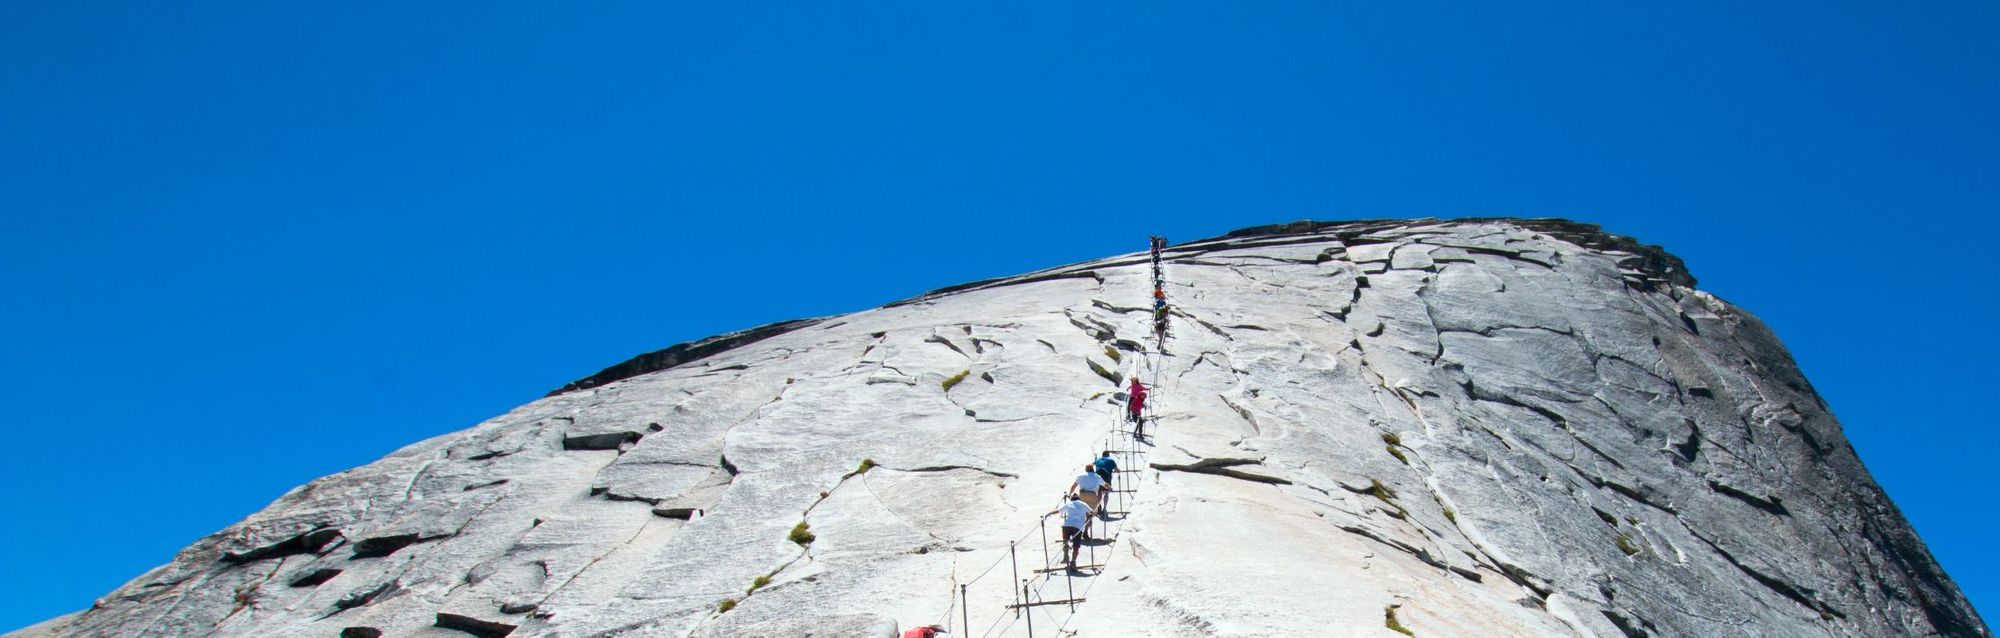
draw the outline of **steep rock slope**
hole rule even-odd
[[[1554,219],[1289,223],[1171,247],[1165,253],[1173,329],[1162,354],[1151,341],[1150,264],[1135,254],[947,289],[871,311],[769,326],[641,356],[465,431],[418,443],[372,464],[311,482],[103,598],[91,609],[30,628],[23,635],[442,636],[485,635],[882,635],[899,625],[970,620],[975,635],[1024,635],[1028,625],[1006,608],[1019,584],[1007,563],[1040,569],[1037,522],[1104,438],[1124,374],[1156,383],[1154,439],[1140,445],[1116,540],[1095,548],[1103,570],[1060,577],[1087,601],[1032,609],[1037,635],[1135,636],[1284,635],[1415,636],[1986,636],[1987,629],[1859,462],[1834,420],[1776,338],[1752,316],[1696,289],[1677,258],[1592,227]]]

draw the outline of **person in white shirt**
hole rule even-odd
[[[1076,478],[1070,488],[1069,493],[1080,497],[1093,510],[1098,510],[1102,508],[1104,491],[1109,487],[1107,482],[1097,472],[1097,468],[1094,463],[1083,465],[1083,473]]]
[[[1065,502],[1047,515],[1061,514],[1063,518],[1062,535],[1062,542],[1068,549],[1067,557],[1069,565],[1074,566],[1084,538],[1084,529],[1095,509],[1076,494],[1070,494]]]

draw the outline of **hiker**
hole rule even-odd
[[[948,636],[947,629],[942,626],[933,624],[909,629],[902,634],[902,638],[945,638]]]
[[[1104,480],[1107,491],[1114,485],[1113,477],[1117,469],[1117,463],[1112,457],[1112,451],[1106,450],[1093,463],[1096,474]],[[1108,507],[1099,511],[1100,518],[1108,521]]]
[[[1068,549],[1067,560],[1073,569],[1084,538],[1084,531],[1095,508],[1090,505],[1077,494],[1070,494],[1062,505],[1045,516],[1063,514],[1062,533],[1062,542]]]
[[[1131,379],[1131,383],[1128,393],[1128,421],[1139,425],[1135,430],[1135,436],[1139,436],[1138,432],[1143,428],[1143,417],[1144,405],[1148,395],[1148,390],[1136,374]]]
[[[1102,491],[1108,487],[1108,483],[1097,472],[1097,467],[1095,463],[1088,463],[1083,466],[1083,473],[1076,478],[1071,487],[1070,494],[1081,498],[1093,510],[1099,509],[1102,505]]]

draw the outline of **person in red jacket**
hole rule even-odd
[[[1148,395],[1148,390],[1136,375],[1131,380],[1131,384],[1128,393],[1128,403],[1129,415],[1128,420],[1135,424],[1134,433],[1136,437],[1143,437],[1144,418],[1143,417],[1144,405]]]
[[[909,629],[905,631],[902,638],[940,638],[945,636],[945,628],[938,625],[927,625]]]

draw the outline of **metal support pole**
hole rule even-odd
[[[1068,586],[1068,594],[1070,611],[1074,614],[1075,608],[1074,580],[1073,573],[1065,573],[1065,580]]]
[[[1024,606],[1023,609],[1025,611],[1029,638],[1033,638],[1032,606]],[[1022,593],[1024,601],[1029,599],[1029,592],[1028,581],[1022,580]]]
[[[1015,542],[1010,541],[1010,562],[1012,565],[1012,571],[1014,579],[1019,580],[1018,571],[1018,561],[1016,555]],[[1026,602],[1017,597],[1017,604]],[[1019,616],[1018,607],[1017,609],[1017,617]]]
[[[962,615],[962,624],[963,636],[970,636],[969,617],[969,605],[966,596],[967,584],[960,584],[960,600]]]
[[[1089,545],[1089,563],[1087,564],[1094,565],[1100,564],[1096,561],[1094,552],[1095,550],[1095,543]],[[1071,598],[1074,598],[1073,593]]]
[[[1047,517],[1041,518],[1041,537],[1045,563],[1044,570],[1052,568],[1052,564],[1049,559],[1048,547],[1046,529],[1046,525]]]

